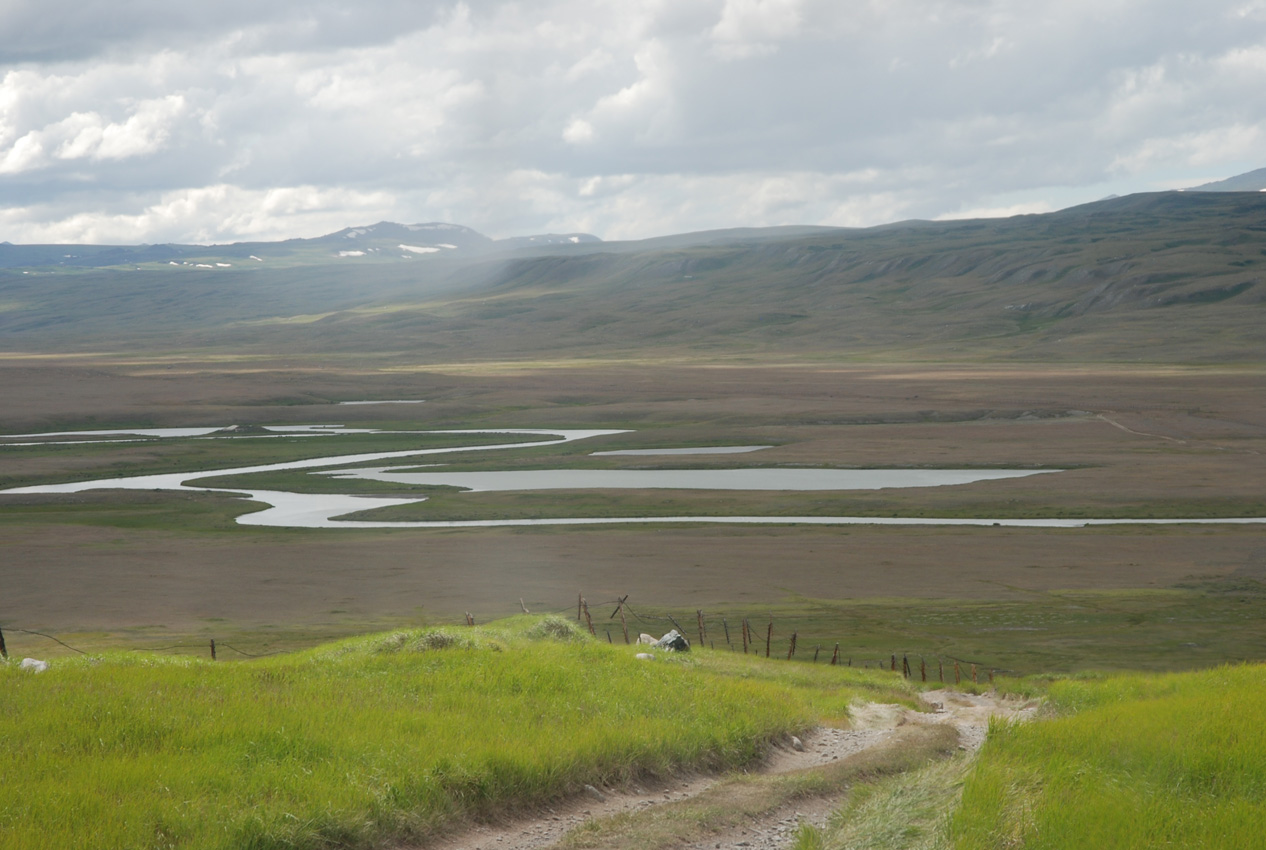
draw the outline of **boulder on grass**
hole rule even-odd
[[[653,645],[657,642],[654,637],[643,632],[639,637],[637,643],[640,644]]]
[[[45,661],[32,658],[24,658],[19,665],[21,669],[31,670],[36,673],[40,673],[49,669],[49,663]]]
[[[686,652],[690,651],[690,643],[678,631],[674,629],[662,637],[654,646],[665,651]]]

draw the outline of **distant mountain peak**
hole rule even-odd
[[[333,241],[371,239],[414,239],[423,234],[444,234],[446,238],[458,234],[464,241],[479,243],[492,243],[489,238],[468,227],[449,223],[433,222],[404,225],[392,222],[382,221],[371,225],[351,227],[317,238],[321,241]]]

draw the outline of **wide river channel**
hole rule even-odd
[[[1181,524],[1266,524],[1266,517],[1205,519],[1047,519],[778,516],[581,517],[442,521],[385,521],[337,519],[350,513],[426,501],[420,496],[388,497],[200,487],[195,482],[201,478],[364,464],[376,466],[323,471],[330,476],[429,486],[451,486],[477,492],[564,489],[666,489],[832,491],[942,486],[1056,473],[1060,470],[950,469],[819,469],[791,468],[612,470],[568,469],[470,472],[444,472],[380,465],[383,461],[459,452],[507,450],[559,444],[627,432],[616,430],[483,429],[416,433],[423,434],[491,434],[549,436],[550,440],[331,456],[255,466],[115,478],[7,489],[0,494],[52,494],[104,489],[214,491],[238,494],[269,507],[236,518],[241,525],[314,528],[427,528],[668,523],[838,525],[992,526],[1069,528],[1113,524],[1148,525]],[[250,439],[226,434],[222,428],[162,429],[126,432],[64,432],[10,436],[41,439],[40,444],[81,442],[83,437],[132,434],[158,438],[221,435],[227,439]],[[344,429],[334,425],[276,427],[279,436],[372,432],[368,429]],[[761,446],[661,450],[665,454],[737,453],[760,450]],[[19,447],[24,443],[0,442],[0,446]]]

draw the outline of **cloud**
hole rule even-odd
[[[710,32],[714,53],[722,59],[739,59],[776,52],[779,43],[795,36],[802,23],[801,0],[726,0],[719,20]]]
[[[277,187],[265,190],[248,190],[225,184],[168,191],[152,199],[123,198],[123,207],[137,207],[136,211],[102,210],[87,212],[75,212],[73,204],[48,204],[0,209],[0,225],[16,237],[9,241],[31,243],[127,244],[176,242],[195,243],[279,240],[298,234],[313,236],[341,229],[349,216],[379,221],[401,213],[390,193],[370,193],[306,186]]]
[[[620,238],[713,227],[791,223],[866,225],[902,218],[1027,209],[1191,179],[1191,184],[1259,167],[1266,122],[1266,6],[1257,1],[1075,0],[1038,7],[1020,0],[902,0],[854,5],[824,0],[442,0],[369,0],[357,5],[291,0],[197,4],[123,0],[106,6],[61,0],[10,0],[0,16],[0,240],[61,233],[148,242],[314,234],[310,228],[363,223],[361,217],[456,221],[498,235],[584,228]]]

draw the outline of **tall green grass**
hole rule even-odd
[[[419,840],[456,821],[546,801],[581,787],[687,767],[723,768],[754,760],[771,738],[827,716],[843,716],[851,699],[890,680],[879,674],[838,669],[818,671],[811,685],[768,662],[741,664],[704,653],[640,662],[630,647],[601,645],[563,621],[517,618],[493,628],[407,631],[348,640],[290,656],[239,663],[115,655],[60,661],[42,675],[0,664],[0,769],[9,791],[0,798],[0,846],[7,848],[65,847],[298,848],[375,846],[389,840]],[[888,698],[903,693],[894,680]]]
[[[1070,680],[1051,684],[1048,696],[1059,711],[1077,713],[1051,721],[1017,726],[995,725],[964,788],[962,804],[952,823],[957,848],[1048,848],[1261,847],[1266,841],[1266,666],[1222,667],[1199,673]]]

